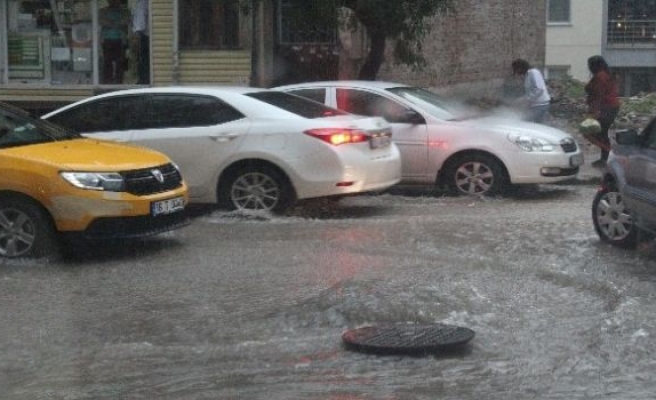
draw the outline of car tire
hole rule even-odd
[[[592,207],[592,217],[595,229],[598,235],[602,241],[623,248],[636,248],[638,241],[638,230],[633,221],[630,213],[626,208],[619,190],[612,185],[608,185],[597,192],[593,200]]]
[[[11,197],[0,199],[0,256],[11,258],[22,257],[43,257],[53,255],[59,247],[54,226],[49,217],[43,209],[28,199],[20,199]]]
[[[295,194],[287,179],[278,172],[271,168],[261,167],[244,167],[229,174],[224,185],[220,186],[218,195],[220,206],[230,210],[270,211],[276,213],[283,213],[293,206],[295,202]]]
[[[450,161],[446,167],[443,178],[448,188],[450,193],[462,195],[486,195],[484,196],[497,195],[507,188],[507,179],[503,165],[497,160],[489,155],[481,154],[467,154],[458,157]]]

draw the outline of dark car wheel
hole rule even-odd
[[[231,210],[242,210],[269,211],[279,213],[286,211],[293,205],[295,198],[292,188],[286,179],[273,169],[267,168],[248,167],[240,169],[229,175],[225,185],[219,189],[219,201],[220,205]]]
[[[39,207],[28,200],[8,198],[2,198],[0,202],[0,256],[9,257],[40,257],[50,255],[55,251],[56,247],[55,231],[49,219]]]
[[[451,161],[446,168],[444,177],[450,192],[455,194],[476,195],[493,195],[501,193],[505,188],[507,184],[507,180],[503,167],[499,161],[487,155],[481,154],[469,154],[457,158]]]
[[[626,208],[621,195],[618,190],[612,186],[608,186],[598,191],[594,198],[592,205],[592,216],[595,229],[598,235],[602,241],[624,248],[633,248],[637,246],[638,233],[631,216]]]

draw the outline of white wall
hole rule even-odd
[[[587,81],[590,75],[586,65],[588,57],[602,53],[604,11],[606,6],[606,0],[570,0],[571,6],[570,24],[547,24],[545,65],[548,66],[570,66],[570,76],[578,80]]]

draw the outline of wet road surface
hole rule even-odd
[[[139,243],[89,248],[63,260],[0,260],[0,398],[9,400],[58,399],[460,399],[652,399],[656,390],[656,340],[656,250],[651,242],[632,252],[600,244],[591,222],[590,207],[595,188],[592,184],[529,188],[506,198],[482,199],[447,197],[399,189],[385,195],[352,197],[335,204],[321,202],[300,207],[287,216],[255,216],[195,208],[192,226]],[[444,323],[472,328],[477,336],[460,351],[420,357],[367,355],[345,350],[340,335],[348,328],[387,322]]]

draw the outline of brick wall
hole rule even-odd
[[[431,87],[439,91],[466,96],[473,92],[499,93],[505,80],[511,76],[511,61],[517,58],[524,58],[539,69],[544,65],[546,26],[546,0],[457,0],[457,10],[433,18],[433,28],[423,43],[424,53],[429,65],[422,71],[413,71],[406,66],[396,65],[391,61],[391,51],[378,76],[378,80],[388,80]]]

